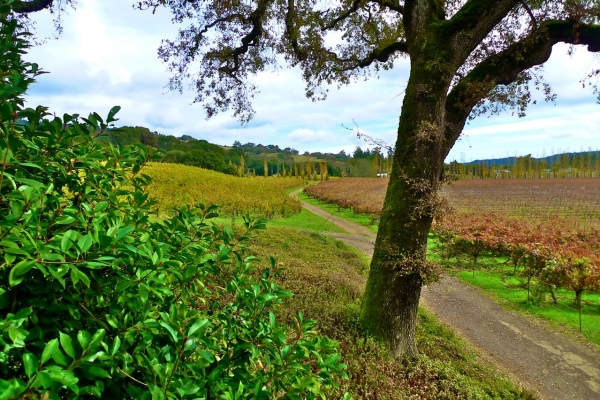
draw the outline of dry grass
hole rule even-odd
[[[310,196],[322,201],[335,204],[342,208],[351,209],[356,213],[375,214],[379,214],[383,205],[383,201],[387,187],[388,179],[374,178],[345,178],[322,182],[317,185],[310,186],[305,188],[304,192]]]

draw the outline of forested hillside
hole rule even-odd
[[[236,160],[235,154],[231,154],[220,146],[210,143],[205,140],[197,140],[189,136],[183,136],[179,138],[172,136],[162,135],[157,132],[151,132],[147,127],[132,127],[126,126],[109,130],[99,138],[99,140],[125,146],[131,145],[137,143],[142,143],[158,149],[164,150],[163,159],[164,162],[176,163],[200,167],[232,175],[237,174],[237,168],[231,160]]]
[[[232,175],[243,176],[294,176],[316,179],[321,176],[337,176],[370,177],[387,174],[390,165],[389,154],[383,154],[379,148],[363,150],[358,146],[352,154],[342,151],[338,153],[306,152],[302,154],[297,150],[289,147],[282,149],[277,145],[234,142],[232,146],[221,146],[186,135],[179,137],[163,135],[143,127],[125,126],[108,130],[98,138],[99,141],[127,146],[137,143],[141,143],[163,151],[162,161],[200,167]]]

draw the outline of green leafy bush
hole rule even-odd
[[[175,217],[164,221],[151,221],[148,212],[153,203],[144,189],[151,183],[142,168],[152,157],[144,146],[102,148],[93,139],[114,122],[118,107],[113,108],[104,121],[96,112],[83,119],[74,114],[52,119],[44,107],[24,108],[22,95],[40,72],[36,64],[26,63],[20,58],[29,45],[17,22],[8,18],[12,0],[0,0],[0,163],[0,399],[49,399],[87,397],[122,399],[218,398],[222,399],[321,398],[345,373],[334,341],[317,335],[311,322],[298,315],[291,330],[276,321],[276,306],[292,294],[279,288],[270,277],[278,270],[274,259],[261,274],[254,270],[252,257],[245,257],[245,242],[253,230],[264,228],[263,220],[245,219],[245,233],[237,239],[230,228],[220,229],[206,221],[217,215],[215,207],[181,208]]]

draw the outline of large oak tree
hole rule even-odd
[[[135,3],[141,8],[170,7],[175,22],[191,22],[172,40],[165,40],[158,55],[168,63],[172,74],[171,89],[183,89],[189,82],[197,94],[196,101],[203,104],[208,117],[229,110],[244,123],[253,116],[251,101],[256,89],[250,78],[283,62],[301,68],[309,99],[324,99],[329,84],[342,85],[392,67],[397,57],[409,57],[411,68],[401,112],[393,164],[362,308],[362,319],[373,334],[383,340],[395,356],[416,355],[414,336],[417,311],[422,285],[433,277],[435,269],[426,262],[425,255],[428,233],[439,203],[438,193],[443,177],[443,162],[460,135],[467,120],[481,113],[513,107],[521,114],[531,99],[529,88],[539,85],[549,99],[553,96],[541,79],[538,67],[549,59],[554,45],[561,43],[587,47],[590,52],[600,52],[600,4],[595,0],[224,0],[145,0]]]

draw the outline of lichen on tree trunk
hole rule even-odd
[[[447,86],[421,82],[418,73],[411,74],[403,105],[393,163],[393,167],[384,203],[367,285],[362,304],[362,320],[368,330],[385,343],[394,357],[417,356],[415,334],[419,301],[422,285],[436,277],[438,270],[426,260],[427,240],[438,202],[438,194],[443,168],[444,153],[443,122],[443,108]],[[413,71],[421,66],[413,65]]]

